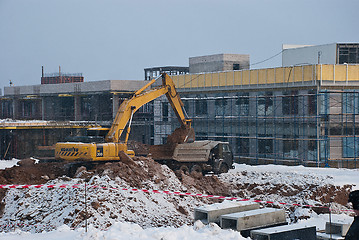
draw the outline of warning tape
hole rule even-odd
[[[6,228],[23,227],[28,227],[45,228],[56,228],[56,226],[52,225],[35,224],[35,225],[21,223],[17,223],[13,224],[14,223],[10,224],[0,225],[0,229],[2,228]]]
[[[77,189],[81,188],[104,189],[115,190],[137,192],[154,193],[158,193],[170,195],[188,196],[197,197],[217,199],[235,201],[244,202],[248,201],[249,202],[278,205],[289,206],[301,207],[314,208],[323,208],[332,211],[330,207],[324,206],[319,206],[302,204],[290,203],[278,202],[261,200],[238,198],[240,197],[230,197],[213,195],[203,194],[199,194],[176,191],[156,190],[143,189],[131,188],[124,188],[104,187],[95,185],[75,184],[52,184],[50,185],[0,185],[0,189],[34,189],[45,188],[49,189],[60,188],[64,189],[65,188],[70,188]],[[338,210],[341,211],[353,211],[351,210]]]

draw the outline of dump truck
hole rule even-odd
[[[104,142],[78,141],[58,142],[55,147],[55,159],[67,161],[71,163],[71,173],[80,165],[89,165],[95,162],[118,161],[131,161],[136,152],[128,148],[128,140],[134,113],[145,104],[165,94],[181,125],[168,137],[166,145],[163,145],[150,147],[150,155],[157,161],[169,164],[174,169],[180,168],[185,171],[187,166],[189,170],[201,167],[206,172],[205,163],[212,166],[212,170],[219,172],[222,165],[218,162],[225,162],[227,168],[223,163],[222,172],[233,165],[229,161],[224,160],[222,152],[226,153],[229,148],[228,144],[219,142],[212,142],[204,145],[200,143],[195,142],[195,133],[191,126],[192,120],[189,119],[183,107],[184,105],[180,98],[178,93],[172,80],[166,73],[162,73],[158,78],[152,80],[143,87],[135,92],[132,97],[122,102],[119,108],[111,127],[105,137]],[[179,157],[177,151],[183,155],[187,147],[190,152],[195,147],[207,154],[198,155],[198,159],[190,163],[189,159]],[[158,80],[162,78],[162,84],[156,87],[152,87]],[[215,154],[215,148],[221,149],[216,152],[221,154]],[[165,159],[169,156],[173,157],[170,159]],[[226,151],[221,150],[224,147]],[[194,143],[188,145],[186,143]],[[156,153],[152,152],[156,150]],[[233,155],[232,160],[233,164]]]
[[[157,145],[150,146],[150,151],[149,156],[160,163],[168,165],[172,170],[180,170],[186,173],[191,173],[196,172],[202,174],[212,172],[216,174],[225,173],[230,169],[233,168],[233,155],[229,143],[225,142],[209,140],[204,140],[200,141],[196,141],[191,143],[174,144]]]

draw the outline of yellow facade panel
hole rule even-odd
[[[265,84],[267,83],[266,74],[266,69],[262,69],[258,70],[254,70],[257,71],[258,80],[258,84]]]
[[[314,78],[317,80],[321,80],[321,73],[322,65],[315,65],[315,69]]]
[[[251,85],[256,84],[258,84],[258,71],[256,70],[250,70],[250,83]]]
[[[176,85],[177,87],[178,88],[184,88],[184,76],[186,75],[179,75],[178,78],[178,82],[177,80],[178,84]]]
[[[302,66],[297,66],[292,68],[292,72],[294,79],[293,78],[291,79],[295,81],[293,82],[302,82],[303,78],[303,71]]]
[[[184,76],[184,85],[183,83],[184,87],[185,88],[191,88],[191,79],[192,75],[187,74],[185,75]]]
[[[267,69],[266,74],[267,84],[271,84],[275,83],[275,69],[271,68],[269,69]]]
[[[285,83],[292,83],[293,81],[293,67],[287,67],[283,68],[284,73],[282,82]]]
[[[326,80],[333,81],[334,79],[334,65],[321,65],[321,69],[320,72],[321,76],[321,80]]]
[[[233,84],[237,86],[240,86],[241,84],[241,80],[242,72],[238,71],[234,71],[234,82]]]
[[[250,74],[250,70],[243,70],[242,73],[242,85],[249,85],[250,83],[249,74],[250,76],[249,72]]]
[[[212,74],[210,73],[206,73],[205,76],[205,87],[211,87],[212,85]]]
[[[335,81],[347,81],[347,65],[334,65],[335,69]]]
[[[170,76],[176,88],[178,88],[179,84],[178,86],[178,77],[180,76],[176,75],[172,75],[174,76]]]
[[[200,88],[205,87],[205,74],[200,74],[199,76],[198,74],[198,79],[197,83],[198,83],[197,87],[202,87]]]
[[[359,81],[359,65],[348,65],[348,81]]]
[[[219,86],[226,86],[226,78],[227,72],[222,72],[217,74],[219,74]]]
[[[226,86],[233,86],[234,84],[234,73],[233,71],[231,72],[226,72]]]
[[[212,87],[218,87],[219,85],[219,73],[211,73],[212,77]]]
[[[313,81],[314,73],[314,67],[311,65],[307,65],[309,66],[304,66],[303,69],[303,80],[304,82]]]
[[[276,68],[275,71],[275,82],[278,83],[283,83],[284,81],[284,69],[282,68]]]

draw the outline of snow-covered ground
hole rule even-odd
[[[15,159],[11,159],[13,160],[0,160],[0,169],[4,169],[14,167],[12,166],[17,166],[17,163],[21,160]]]
[[[260,179],[251,177],[248,177],[254,182],[259,183],[264,181],[274,183],[283,183],[281,184],[289,183],[294,185],[311,184],[332,184],[336,186],[355,185],[352,190],[359,189],[359,173],[358,169],[347,169],[343,168],[339,169],[333,168],[319,168],[299,166],[270,165],[262,165],[254,166],[242,164],[236,164],[235,169],[231,171],[225,177],[229,179],[235,175],[239,172],[247,171],[248,173],[255,174],[259,174],[264,177]]]
[[[0,238],[5,240],[32,239],[40,240],[45,239],[65,240],[86,239],[159,239],[175,240],[184,239],[245,239],[238,232],[230,230],[222,230],[215,224],[204,225],[198,221],[190,225],[188,219],[192,219],[193,208],[204,204],[195,198],[137,192],[98,189],[87,193],[88,202],[90,215],[88,233],[83,227],[81,216],[84,206],[84,192],[77,189],[54,189],[50,191],[45,189],[34,189],[22,190],[14,189],[9,191],[4,199],[6,206],[0,225],[11,224],[19,224],[18,219],[25,219],[20,223],[31,226],[44,224],[50,226],[51,231],[35,233],[34,228],[14,228],[7,232],[0,233]],[[270,188],[283,184],[287,185],[291,188],[295,186],[308,192],[307,185],[324,187],[331,185],[341,187],[348,184],[355,189],[359,189],[359,171],[347,169],[319,168],[311,168],[299,166],[284,166],[274,165],[252,166],[241,164],[236,164],[236,168],[227,173],[219,176],[220,180],[232,184],[253,184],[259,186],[257,190],[264,192],[260,195],[267,200],[286,202],[310,204],[319,204],[321,200],[298,199],[305,195],[296,195],[288,197],[268,193],[268,189],[264,189],[263,186]],[[329,219],[329,214],[318,214],[311,209],[298,207],[293,214],[298,217],[298,223],[316,226],[318,230],[322,230]],[[168,181],[163,185],[148,182],[145,188],[177,191],[193,191],[193,189],[183,189],[184,187],[174,174],[167,167],[162,166]],[[88,184],[117,188],[124,187],[131,188],[121,179],[112,180],[105,176],[100,177],[94,176]],[[331,214],[332,221],[351,222],[353,218],[349,216],[345,206],[340,206],[335,214]],[[63,183],[72,184],[81,183],[82,179],[74,179],[60,178],[48,183],[59,184]],[[73,229],[63,224],[72,219],[77,218],[73,216],[78,216],[79,225]],[[151,224],[156,221],[166,227],[152,227]],[[0,168],[5,165],[0,161]],[[184,214],[178,213],[180,208]]]
[[[60,227],[55,231],[32,234],[27,232],[17,231],[9,233],[0,233],[0,239],[5,240],[33,239],[40,240],[76,240],[80,239],[87,240],[126,240],[130,239],[153,240],[187,240],[191,239],[202,240],[239,240],[246,239],[241,236],[240,233],[232,230],[223,230],[215,224],[205,225],[198,221],[194,226],[183,226],[179,228],[169,227],[152,228],[142,229],[139,225],[131,223],[117,223],[112,226],[106,231],[102,231],[92,227],[89,227],[87,233],[84,228],[72,230],[65,225]]]

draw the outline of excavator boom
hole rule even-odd
[[[189,129],[191,128],[191,121],[185,114],[183,110],[183,103],[180,98],[173,82],[171,78],[164,72],[161,76],[151,81],[142,88],[134,93],[134,95],[129,99],[124,101],[120,106],[113,123],[105,139],[107,143],[108,142],[119,142],[127,124],[129,125],[126,134],[125,143],[127,143],[130,126],[131,119],[134,113],[141,107],[145,104],[165,94],[179,121],[181,124],[182,128]],[[159,86],[146,91],[143,91],[148,88],[160,78],[162,78],[162,85]]]

